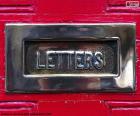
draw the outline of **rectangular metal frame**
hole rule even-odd
[[[69,23],[47,24],[28,24],[20,23],[15,24],[10,23],[6,24],[6,28],[5,32],[6,36],[6,91],[9,92],[25,93],[28,92],[89,92],[93,91],[100,92],[129,92],[135,90],[135,23],[103,23],[89,24],[77,23],[73,24]],[[32,77],[26,77],[23,73],[23,39],[27,38],[30,40],[38,40],[43,39],[41,40],[49,39],[53,41],[54,37],[57,41],[61,41],[60,38],[67,38],[65,37],[71,38],[75,38],[74,41],[84,41],[83,37],[93,41],[99,39],[102,41],[106,39],[118,39],[120,43],[119,50],[120,54],[119,59],[119,65],[120,73],[116,76],[111,77],[106,75],[99,76],[101,77],[96,77],[96,75],[86,75],[75,76],[69,75],[68,77],[64,75],[56,75],[52,77],[50,76],[43,75],[43,77],[36,78]],[[86,28],[86,33],[82,33],[82,28]]]
[[[119,73],[115,74],[97,74],[91,73],[93,74],[86,73],[76,74],[70,73],[72,74],[56,74],[58,73],[54,74],[26,74],[24,73],[25,71],[24,72],[25,66],[24,68],[25,54],[24,56],[25,51],[24,50],[25,50],[24,45],[25,47],[25,43],[24,42],[27,40],[23,41],[23,51],[22,50],[23,54],[23,66],[22,64],[23,68],[22,67],[23,71],[23,72],[24,77],[34,78],[51,77],[75,77],[73,78],[78,77],[94,77],[92,78],[97,77],[115,77],[119,76],[120,72],[120,59],[119,61],[120,57],[119,59],[120,49],[119,51],[120,44],[119,40],[121,40],[117,37],[111,37],[113,38],[109,37],[111,38],[105,37],[107,38],[99,38],[98,37],[99,41],[103,41],[104,42],[112,40],[116,41],[117,45],[117,64],[118,62],[117,67],[117,72]],[[56,38],[50,38],[52,39],[46,38],[44,39],[46,40],[39,38],[41,39],[35,40],[33,40],[28,38],[27,41],[37,41],[35,42],[40,41],[38,42],[42,41],[45,42],[45,41],[49,42],[52,41],[50,42],[55,41],[53,42],[58,41]],[[77,40],[77,38],[71,38],[67,40],[65,38],[63,39],[64,38],[59,38],[59,41],[65,41],[70,42],[72,41],[77,42],[81,40]],[[95,40],[95,43],[97,39],[93,38],[90,38],[89,40],[94,43]],[[87,38],[79,38],[83,40],[82,41],[86,41],[86,42],[88,41]]]

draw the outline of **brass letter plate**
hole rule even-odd
[[[122,92],[127,92],[134,91],[135,87],[135,24],[131,23],[117,23],[83,24],[63,24],[7,24],[6,27],[6,89],[7,92],[18,92],[22,93],[29,92],[94,92]]]

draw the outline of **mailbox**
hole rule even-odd
[[[6,92],[19,92],[23,93],[28,92],[130,92],[135,90],[135,23],[93,23],[89,24],[77,23],[70,23],[46,24],[10,23],[6,25],[6,70]]]

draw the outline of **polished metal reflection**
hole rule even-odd
[[[86,24],[32,24],[14,24],[6,24],[6,28],[5,32],[6,36],[6,92],[18,92],[22,93],[27,92],[89,92],[130,92],[135,90],[135,23],[108,23]]]
[[[24,72],[23,72],[25,77],[57,77],[61,76],[66,77],[74,77],[78,76],[85,77],[98,77],[107,76],[109,77],[116,76],[119,74],[118,65],[119,67],[119,62],[118,58],[119,54],[119,50],[118,43],[119,39],[114,37],[112,41],[110,37],[110,41],[109,39],[102,41],[88,41],[86,40],[82,42],[80,41],[69,41],[65,42],[61,41],[57,42],[53,42],[49,40],[47,41],[24,41],[24,66],[23,68]]]

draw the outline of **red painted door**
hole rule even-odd
[[[26,116],[30,115],[45,116],[107,116],[140,116],[140,0],[105,0],[0,0],[0,115],[4,116],[9,115],[14,116],[18,116],[22,115]],[[5,34],[4,32],[5,28],[5,24],[11,22],[17,23],[15,22],[30,23],[113,23],[111,22],[118,23],[136,23],[136,51],[137,55],[136,62],[136,91],[128,93],[55,93],[51,94],[47,93],[35,94],[22,94],[14,93],[10,94],[5,92]]]

